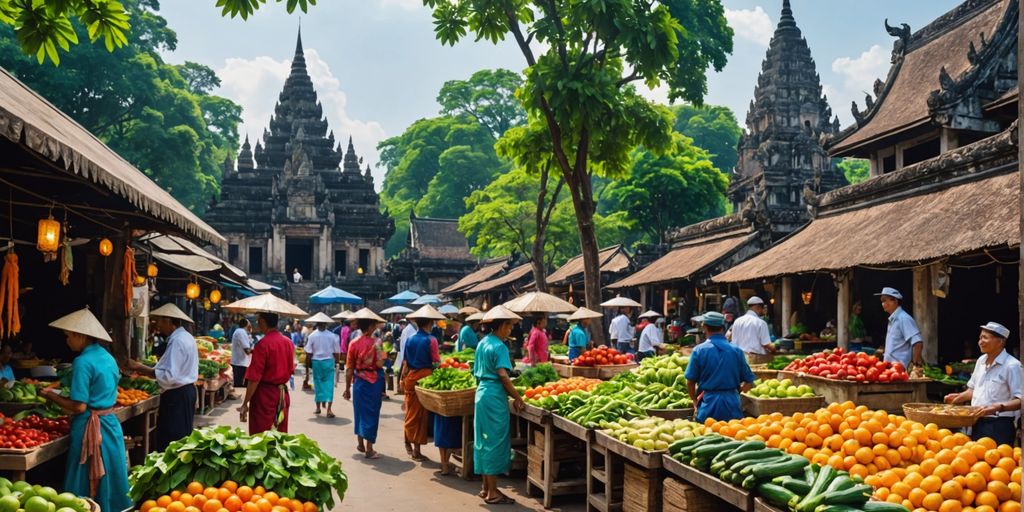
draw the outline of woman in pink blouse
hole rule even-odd
[[[536,316],[526,344],[527,356],[524,361],[531,366],[536,364],[549,362],[548,341],[548,337],[545,331],[547,320],[547,316],[543,314]]]

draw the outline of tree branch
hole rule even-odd
[[[629,75],[625,77],[616,82],[616,87],[619,88],[627,84],[640,78],[638,71],[634,69],[634,71]]]
[[[558,36],[558,40],[555,46],[563,67],[567,72],[569,68],[569,64],[566,47],[566,39],[564,27],[561,18],[558,13],[554,0],[547,0],[546,4],[549,18],[550,17],[555,25]]]

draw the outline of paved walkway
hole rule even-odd
[[[545,510],[538,498],[525,496],[525,473],[519,472],[499,480],[499,489],[517,501],[515,505],[487,505],[475,495],[480,489],[480,481],[465,481],[455,476],[439,476],[438,450],[431,444],[424,446],[423,452],[430,460],[420,463],[409,460],[403,445],[401,395],[389,394],[393,397],[383,403],[377,449],[382,456],[376,460],[367,460],[355,450],[356,439],[352,429],[352,405],[341,398],[345,386],[342,380],[336,389],[335,413],[338,417],[330,419],[314,415],[313,392],[293,391],[289,425],[290,433],[302,433],[313,439],[328,453],[340,460],[349,480],[349,489],[343,503],[336,506],[335,510],[380,511],[450,512],[460,509],[490,509],[508,511]],[[196,417],[197,426],[214,424],[245,427],[239,420],[237,409],[241,400],[229,400],[207,415]],[[583,496],[556,498],[553,510],[569,512],[585,511]],[[301,377],[296,376],[296,387],[301,384]]]

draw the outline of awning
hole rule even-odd
[[[628,269],[631,263],[629,257],[622,249],[622,245],[618,245],[605,249],[599,252],[598,259],[600,267],[600,272],[616,273]],[[578,255],[567,262],[546,278],[549,284],[565,282],[584,274],[584,260],[582,255]]]
[[[197,272],[213,272],[221,270],[221,265],[204,257],[188,254],[172,254],[154,250],[152,254],[154,258],[161,261],[172,265],[186,271]]]
[[[507,260],[503,260],[485,266],[467,275],[455,283],[441,290],[441,294],[450,294],[464,291],[468,288],[472,287],[499,274],[505,267]]]
[[[0,67],[0,134],[14,143],[27,147],[60,166],[91,181],[123,198],[139,209],[184,231],[212,243],[223,242],[223,237],[181,204],[168,193],[72,119]]]
[[[484,293],[513,283],[532,274],[532,267],[530,263],[526,263],[510,270],[504,275],[481,283],[463,292],[467,294],[475,294]]]
[[[791,236],[762,253],[714,277],[716,282],[738,282],[784,275],[845,269],[861,266],[877,266],[908,263],[913,264],[990,248],[1019,246],[1020,242],[1019,174],[1015,172],[958,185],[938,191],[853,209],[825,213]]]
[[[606,287],[612,289],[617,289],[649,285],[687,279],[717,262],[739,248],[747,242],[753,239],[756,235],[744,233],[742,235],[703,241],[675,248],[667,254],[634,274]]]
[[[254,290],[258,292],[275,291],[281,290],[281,288],[276,286],[272,285],[251,278],[247,278],[245,282],[247,287]]]
[[[240,281],[246,279],[246,273],[195,244],[181,237],[157,233],[142,237],[140,241],[154,246],[153,257],[189,272],[218,272],[224,276]]]

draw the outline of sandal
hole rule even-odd
[[[374,460],[380,458],[379,452],[373,451],[372,452],[368,452],[365,454],[365,458],[368,459]]]
[[[490,499],[485,499],[485,504],[495,505],[499,505],[516,504],[515,500],[500,494],[498,498]]]
[[[477,496],[483,499],[486,499],[487,491],[485,490],[483,490],[478,493],[477,492]]]
[[[418,462],[422,462],[428,460],[424,455],[420,454],[419,455],[413,454],[411,458],[413,459],[411,460]]]
[[[365,451],[365,447],[362,445],[357,445],[357,451],[361,453],[364,453]]]
[[[328,418],[335,418],[336,416],[334,413],[329,411],[326,415],[325,417]]]
[[[321,414],[321,410],[318,409],[314,411],[315,416],[316,415],[320,415]]]

